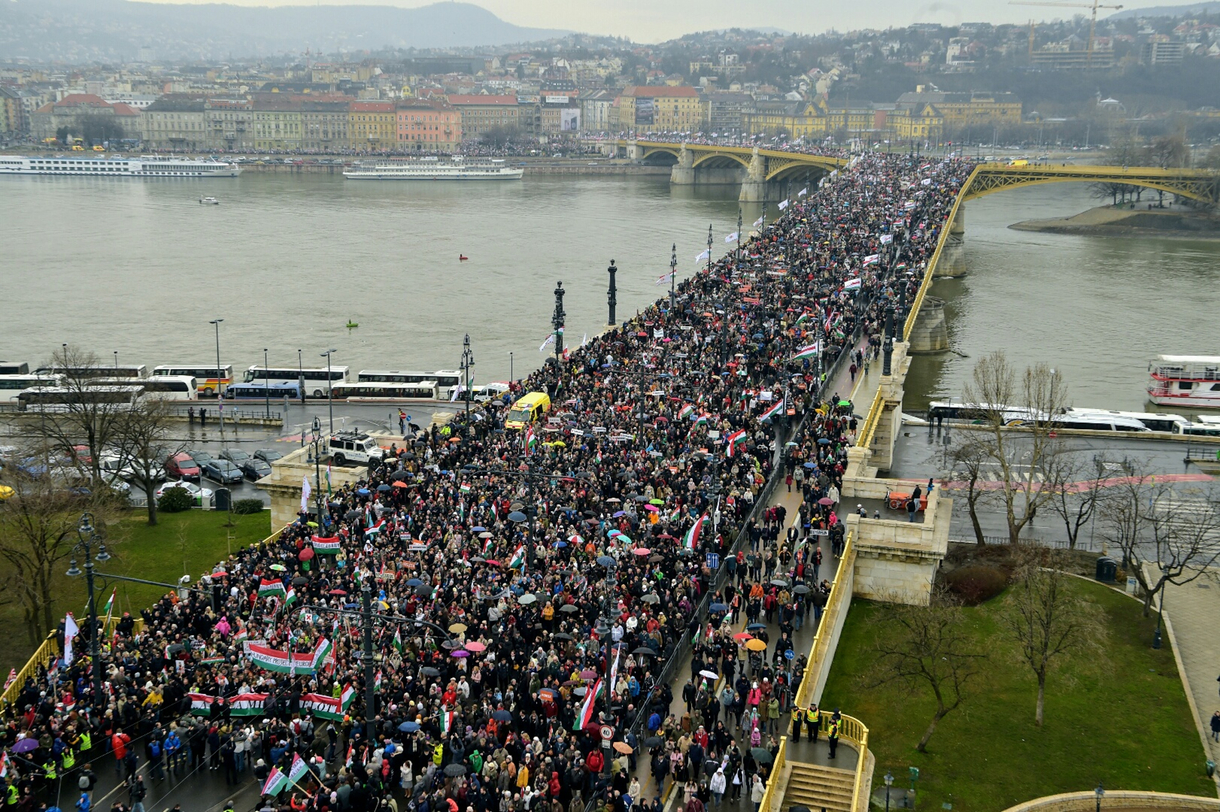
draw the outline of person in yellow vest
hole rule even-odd
[[[61,755],[61,767],[64,772],[67,772],[74,768],[75,764],[75,756],[72,748],[70,746],[65,749]]]
[[[79,750],[82,755],[88,753],[91,748],[91,736],[88,730],[82,730],[80,734],[80,739]]]
[[[4,799],[4,804],[6,808],[15,809],[20,799],[18,788],[14,779],[8,779]]]
[[[820,712],[817,703],[812,703],[806,710],[806,725],[809,735],[810,741],[816,744],[819,738],[820,726]]]
[[[45,776],[48,782],[52,782],[56,780],[58,774],[54,759],[48,759],[43,766]]]
[[[792,717],[792,734],[794,743],[799,743],[801,739],[801,733],[805,710],[798,705],[794,704],[791,711]]]
[[[438,744],[434,746],[432,758],[434,764],[439,767],[443,761],[443,751],[444,749],[443,744]]]

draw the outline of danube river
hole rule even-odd
[[[64,341],[126,363],[214,363],[216,339],[208,320],[221,317],[221,358],[239,370],[261,361],[266,346],[272,365],[296,366],[299,347],[307,365],[320,363],[319,352],[333,346],[335,361],[353,368],[457,368],[464,333],[471,334],[477,382],[508,378],[511,351],[518,376],[542,362],[539,346],[549,333],[556,280],[565,283],[566,341],[573,345],[605,326],[608,259],[617,260],[620,321],[664,292],[655,280],[667,271],[671,244],[678,243],[679,273],[690,274],[713,223],[717,254],[737,222],[736,188],[672,188],[663,176],[528,176],[519,182],[467,184],[344,181],[340,176],[247,173],[237,180],[147,182],[69,178],[8,178],[0,182],[0,243],[4,244],[5,327],[0,356],[41,363]],[[1220,354],[1219,242],[1066,236],[1009,230],[1012,221],[1074,214],[1095,204],[1083,186],[1064,184],[1012,190],[967,204],[966,279],[938,281],[934,293],[946,299],[953,354],[915,359],[907,387],[907,408],[922,408],[930,397],[958,396],[977,356],[1002,348],[1018,366],[1042,360],[1066,373],[1075,405],[1140,409],[1147,362],[1157,353]],[[200,195],[216,195],[220,206],[199,205]],[[747,224],[759,216],[756,206],[743,212]]]

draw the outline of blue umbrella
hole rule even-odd
[[[361,488],[356,491],[358,495],[369,495],[370,491],[366,488]]]
[[[808,462],[803,465],[803,467],[808,469],[812,469],[817,467],[815,463],[809,462]]]
[[[713,603],[709,606],[709,611],[715,613],[723,612],[727,612],[729,608],[726,604],[717,602]]]
[[[422,586],[423,581],[417,578],[412,578],[405,583],[409,586],[414,587]]]
[[[627,515],[625,511],[620,510],[611,515],[615,518],[619,518],[624,516]]]
[[[818,445],[829,445],[831,441],[827,438],[823,437],[818,439]]]
[[[565,548],[569,546],[567,541],[558,541],[553,544],[553,548],[560,549]]]
[[[508,514],[507,518],[511,521],[518,523],[526,521],[528,517],[523,513],[519,511],[514,511]]]
[[[419,723],[409,721],[408,722],[404,722],[397,727],[400,732],[409,733],[417,732],[420,728]]]
[[[486,528],[482,526],[476,526],[471,528],[471,532],[477,533],[488,532]]]
[[[747,631],[754,631],[767,628],[766,624],[760,623],[752,623],[754,624],[749,624],[746,628]]]

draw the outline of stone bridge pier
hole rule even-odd
[[[742,180],[739,201],[744,202],[761,202],[767,198],[766,159],[759,154],[759,149],[755,147],[748,167],[745,176]]]
[[[948,351],[949,343],[944,308],[944,300],[926,294],[908,340],[909,348],[908,352],[912,354],[934,354]]]
[[[965,222],[965,203],[958,205],[956,214],[949,226],[949,232],[935,271],[936,277],[951,278],[965,276],[967,272],[964,254]]]

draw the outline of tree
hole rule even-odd
[[[907,605],[896,600],[884,606],[885,620],[877,627],[883,630],[876,646],[877,656],[869,688],[896,681],[914,690],[929,690],[936,701],[936,711],[915,749],[924,752],[940,721],[964,702],[966,685],[978,672],[985,658],[975,647],[965,629],[962,609],[944,594],[937,593],[928,606]]]
[[[981,359],[975,366],[971,382],[964,387],[964,398],[978,418],[975,431],[960,432],[972,436],[965,441],[978,446],[970,452],[979,456],[979,464],[995,468],[1000,477],[997,498],[1002,500],[1010,544],[1017,544],[1021,532],[1051,495],[1050,490],[1040,487],[1049,460],[1054,456],[1055,442],[1053,437],[1056,417],[1063,412],[1068,389],[1061,375],[1043,364],[1028,367],[1019,377],[1002,352],[995,352]],[[1018,432],[1012,429],[1018,426],[1025,430]]]
[[[1037,682],[1035,724],[1041,728],[1044,720],[1044,701],[1047,678],[1069,655],[1101,652],[1105,631],[1102,613],[1095,603],[1086,599],[1072,588],[1072,577],[1060,569],[1061,562],[1053,550],[1031,549],[1018,558],[1020,562],[1006,597],[1001,622],[1016,642],[1019,660],[1031,669]]]
[[[968,435],[952,450],[952,469],[948,478],[954,481],[964,482],[966,487],[966,503],[968,513],[977,544],[981,546],[987,544],[979,516],[979,507],[991,492],[982,487],[984,467],[987,456],[985,446]]]
[[[173,444],[170,438],[170,407],[164,399],[144,398],[134,406],[120,414],[115,426],[114,441],[121,469],[132,484],[140,488],[146,496],[148,525],[157,525],[157,509],[156,488],[164,477],[164,462],[171,455],[181,450],[180,446]]]
[[[1076,549],[1080,531],[1094,516],[1098,502],[1102,474],[1108,465],[1104,455],[1094,455],[1091,464],[1086,464],[1082,455],[1065,448],[1059,448],[1048,460],[1043,487],[1050,492],[1048,504],[1064,523],[1068,538],[1070,549]]]
[[[1136,578],[1144,594],[1144,617],[1150,617],[1152,604],[1167,584],[1182,585],[1194,581],[1220,560],[1220,519],[1215,493],[1210,491],[1193,494],[1176,492],[1171,485],[1145,472],[1145,464],[1137,463],[1132,466],[1133,474],[1121,480],[1108,493],[1101,507],[1106,539],[1121,550],[1128,572]]]
[[[1216,145],[1211,147],[1205,157],[1202,159],[1200,164],[1201,168],[1214,169],[1220,169],[1220,145]]]
[[[59,385],[64,391],[64,405],[60,408],[44,410],[37,421],[30,424],[34,433],[51,453],[57,453],[68,461],[96,490],[102,486],[101,458],[110,448],[122,416],[128,407],[120,398],[108,397],[116,383],[104,379],[106,370],[92,353],[83,352],[70,345],[65,345],[53,354],[51,365],[61,377]]]
[[[1177,168],[1189,165],[1191,154],[1191,150],[1180,133],[1160,136],[1153,139],[1147,151],[1148,156],[1153,165],[1162,168]]]

